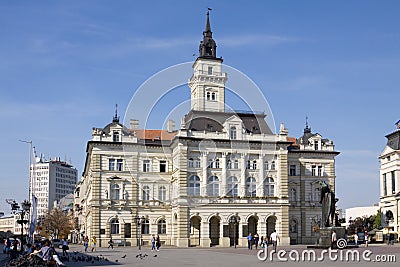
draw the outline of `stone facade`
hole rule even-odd
[[[380,164],[380,201],[379,206],[382,213],[382,225],[387,233],[399,233],[400,231],[400,189],[400,120],[396,124],[396,130],[386,136],[388,141],[383,151],[379,156]]]
[[[137,238],[142,234],[143,244],[148,245],[152,234],[159,234],[163,243],[180,247],[197,246],[246,246],[248,233],[257,233],[261,236],[270,235],[275,229],[280,236],[281,244],[298,243],[313,243],[316,239],[315,231],[321,212],[317,185],[320,180],[328,181],[333,190],[335,185],[335,156],[339,153],[334,151],[333,142],[313,133],[307,126],[302,137],[298,139],[288,137],[288,131],[282,123],[279,133],[273,133],[266,121],[264,113],[226,111],[225,98],[225,83],[228,75],[222,71],[222,59],[216,57],[216,44],[213,40],[208,16],[206,29],[199,49],[200,54],[193,66],[194,72],[189,81],[191,92],[191,110],[184,116],[180,129],[156,130],[138,129],[136,120],[131,120],[129,128],[121,124],[116,113],[112,123],[103,128],[93,128],[92,140],[88,142],[86,163],[82,178],[75,191],[75,210],[78,230],[85,236],[96,236],[101,246],[106,246],[110,236],[118,242],[137,246]],[[137,216],[143,219],[139,229],[135,221]]]

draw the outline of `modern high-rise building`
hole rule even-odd
[[[335,157],[340,153],[335,151],[333,142],[312,131],[307,123],[301,138],[288,137],[288,131],[282,123],[278,133],[273,132],[265,119],[267,115],[262,112],[244,111],[232,111],[225,102],[225,86],[228,76],[216,51],[216,44],[212,34],[208,15],[199,50],[199,55],[193,65],[193,74],[188,83],[191,94],[191,108],[183,118],[179,130],[174,130],[170,122],[166,130],[139,129],[137,120],[131,120],[129,128],[121,123],[116,113],[111,123],[102,128],[92,128],[92,138],[86,146],[86,158],[82,180],[78,183],[75,193],[75,210],[76,224],[81,235],[98,237],[99,246],[105,246],[110,237],[117,242],[125,242],[135,246],[138,238],[142,237],[144,245],[149,243],[152,234],[159,234],[163,243],[180,247],[195,246],[207,247],[214,246],[246,246],[249,233],[269,236],[275,229],[280,236],[281,244],[298,243],[313,243],[317,240],[319,227],[321,223],[320,185],[322,181],[330,185],[331,189],[335,190]]]
[[[77,181],[78,170],[66,162],[60,160],[60,158],[56,158],[55,160],[41,160],[36,163],[31,165],[31,177],[30,192],[36,196],[37,200],[37,212],[38,218],[54,207],[54,202],[58,202],[65,196],[74,192]]]
[[[396,129],[390,134],[386,135],[387,143],[383,151],[379,156],[380,164],[380,204],[379,204],[382,214],[382,224],[387,233],[400,233],[400,155],[400,120],[396,124]]]

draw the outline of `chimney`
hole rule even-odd
[[[131,130],[135,130],[139,129],[139,120],[135,119],[130,119],[130,128]]]
[[[174,121],[170,119],[170,120],[167,121],[167,131],[169,132],[173,132],[175,127],[175,121]]]

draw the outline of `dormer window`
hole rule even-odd
[[[235,125],[234,127],[233,125],[230,129],[230,139],[235,140],[237,139],[237,133]]]
[[[118,135],[120,135],[118,131],[113,131],[113,142],[119,142],[120,140],[120,136]]]
[[[315,150],[319,150],[319,141],[318,140],[314,140],[314,148]]]

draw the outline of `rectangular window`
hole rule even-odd
[[[319,148],[318,140],[315,140],[314,143],[314,149],[316,150],[320,149]]]
[[[318,176],[323,176],[322,167],[323,166],[318,166]]]
[[[159,164],[160,172],[166,172],[167,166],[167,165],[166,161],[162,160],[161,162],[160,160],[160,166]]]
[[[290,165],[289,174],[291,176],[296,176],[296,165]]]
[[[117,171],[123,171],[123,159],[117,159]]]
[[[150,172],[150,160],[143,160],[143,172]]]
[[[316,165],[312,165],[311,170],[311,174],[312,176],[316,176]]]
[[[383,174],[383,195],[386,196],[387,196],[387,187],[386,174]]]
[[[392,171],[391,173],[392,189],[392,194],[395,194],[396,192],[396,188],[395,175],[395,171]]]
[[[213,67],[212,66],[208,66],[208,74],[211,75],[212,75],[213,69]]]
[[[109,169],[110,171],[114,171],[115,169],[115,159],[109,159]]]

